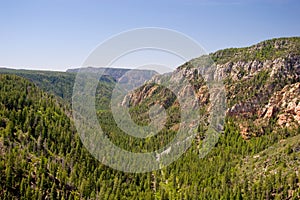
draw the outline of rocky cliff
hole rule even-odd
[[[298,131],[300,122],[300,53],[300,37],[293,38],[283,38],[268,40],[246,48],[233,48],[218,51],[207,56],[203,56],[192,60],[179,67],[172,73],[163,75],[155,76],[146,84],[125,97],[130,99],[131,106],[135,106],[143,104],[151,105],[151,101],[161,104],[165,107],[173,107],[179,106],[175,96],[171,97],[169,93],[164,89],[158,85],[167,80],[177,84],[181,83],[183,79],[190,81],[189,85],[179,90],[177,97],[183,96],[193,90],[195,90],[195,101],[201,105],[203,116],[208,115],[211,108],[210,103],[212,92],[208,90],[206,82],[222,80],[226,94],[226,115],[234,119],[236,126],[240,128],[240,132],[245,139],[286,128]],[[209,76],[206,77],[202,76],[204,73]]]

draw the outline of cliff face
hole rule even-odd
[[[210,94],[204,81],[209,79],[206,77],[202,77],[203,71],[207,72],[214,65],[216,70],[209,74],[213,76],[212,80],[223,80],[224,86],[226,93],[227,116],[233,118],[236,125],[245,139],[264,134],[268,131],[274,131],[285,128],[289,128],[295,130],[299,127],[300,121],[300,43],[300,38],[283,38],[265,41],[250,47],[235,49],[227,49],[218,51],[209,55],[194,59],[179,67],[172,73],[161,76],[154,76],[149,82],[126,97],[130,99],[131,105],[134,106],[149,103],[149,98],[154,92],[156,97],[151,100],[160,103],[162,99],[166,99],[170,94],[157,85],[167,79],[175,83],[179,83],[184,79],[188,80],[191,84],[178,92],[178,97],[183,96],[192,89],[196,91],[195,99],[206,111],[201,113],[206,116],[211,108],[209,101]],[[166,101],[171,107],[177,105],[175,100],[171,101]]]
[[[279,124],[281,128],[295,126],[300,122],[298,118],[282,117],[287,115],[284,106],[293,101],[294,108],[299,103],[300,56],[290,54],[285,57],[277,58],[273,60],[257,61],[257,60],[245,62],[246,61],[238,61],[235,63],[229,63],[218,65],[219,72],[218,75],[223,77],[226,83],[226,88],[228,104],[228,115],[234,117],[238,121],[240,121],[239,125],[241,130],[241,134],[246,138],[248,138],[252,135],[259,135],[264,134],[266,128],[272,123],[273,129]],[[249,126],[260,127],[260,129],[251,128]],[[296,116],[298,111],[294,113]]]

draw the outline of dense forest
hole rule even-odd
[[[199,126],[197,135],[188,151],[172,164],[156,171],[145,173],[126,173],[109,168],[94,158],[83,145],[77,132],[72,117],[71,104],[72,88],[76,74],[67,72],[41,72],[1,70],[0,78],[0,199],[7,199],[205,199],[300,199],[300,127],[297,121],[290,120],[295,115],[288,108],[290,101],[299,106],[300,75],[299,38],[284,39],[266,41],[248,48],[222,50],[210,55],[216,64],[227,73],[224,80],[227,96],[228,112],[225,119],[224,130],[214,148],[203,158],[199,158],[199,148],[205,135],[205,126]],[[96,94],[96,108],[100,124],[107,136],[118,146],[133,151],[152,151],[161,147],[168,143],[176,133],[172,128],[180,119],[174,97],[163,89],[158,89],[153,97],[140,102],[130,108],[131,117],[138,123],[147,124],[150,118],[144,117],[150,101],[168,100],[166,105],[168,117],[166,127],[157,135],[149,139],[137,139],[127,135],[115,124],[109,105],[112,91],[117,80],[108,77],[99,81]],[[193,70],[191,66],[197,64],[200,60],[194,59],[176,70]],[[285,107],[275,103],[289,101]],[[267,118],[269,109],[273,111]],[[248,106],[249,101],[253,108]],[[252,51],[257,48],[262,50]]]

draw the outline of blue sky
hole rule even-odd
[[[223,0],[126,0],[49,0],[12,1],[0,1],[0,24],[1,28],[0,37],[0,66],[18,68],[64,70],[81,65],[89,54],[95,47],[108,38],[120,32],[135,28],[148,27],[159,27],[171,29],[181,32],[193,38],[209,52],[225,48],[247,46],[263,40],[276,37],[299,36],[300,32],[299,14],[300,10],[300,1],[296,0],[231,0],[227,1]]]

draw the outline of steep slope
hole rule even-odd
[[[126,174],[111,169],[104,166],[93,157],[89,153],[83,146],[79,137],[71,120],[66,113],[70,112],[65,104],[61,99],[46,93],[39,89],[31,82],[23,78],[13,75],[6,75],[0,74],[0,199],[95,199],[121,199],[133,197],[140,197],[148,199],[154,196],[147,184],[147,174]],[[103,81],[99,83],[98,93],[102,94],[110,88],[111,83]],[[146,184],[144,189],[140,186],[140,181]],[[103,98],[99,96],[100,106]]]
[[[296,116],[300,114],[296,107],[300,106],[299,101],[300,63],[300,38],[283,38],[265,41],[253,46],[244,49],[226,50],[222,50],[211,55],[215,61],[218,69],[216,76],[222,77],[225,81],[227,93],[228,109],[228,115],[235,118],[240,127],[243,137],[248,139],[252,135],[256,136],[264,134],[269,131],[272,131],[278,128],[291,127],[296,128],[300,123],[299,118],[292,116],[284,122],[283,115],[287,116],[288,110],[284,108],[290,101],[294,101],[292,107],[293,112],[292,115]],[[280,100],[277,98],[282,98],[282,96],[287,96]],[[281,106],[278,101],[283,101]],[[223,54],[227,55],[222,58]]]
[[[227,49],[212,53],[209,57],[205,56],[191,60],[180,67],[169,76],[170,81],[176,80],[181,73],[181,78],[189,80],[192,84],[197,83],[197,87],[193,87],[197,92],[198,100],[202,104],[208,103],[208,91],[205,87],[205,83],[201,77],[201,70],[207,70],[210,65],[215,65],[217,69],[213,72],[214,80],[223,80],[226,92],[227,108],[227,116],[232,117],[239,128],[242,135],[245,139],[253,136],[257,136],[280,129],[285,128],[297,129],[300,123],[299,119],[300,113],[299,109],[300,105],[299,99],[300,93],[299,89],[300,75],[300,38],[283,38],[265,41],[250,47],[238,49]],[[165,98],[167,94],[164,92],[157,91],[157,86],[151,86],[154,82],[158,82],[167,78],[166,76],[156,76],[145,85],[137,90],[129,96],[133,105],[143,104],[148,96],[149,91],[155,90],[156,95],[156,99]]]
[[[30,82],[22,78],[12,75],[0,75],[0,119],[1,123],[0,128],[0,143],[1,149],[0,154],[1,188],[0,197],[4,199],[27,198],[41,199],[53,197],[67,197],[77,188],[65,180],[70,162],[68,154],[80,145],[79,138],[74,135],[74,129],[69,119],[65,114],[66,108],[52,96],[41,91]]]
[[[0,199],[76,199],[83,198],[88,196],[92,198],[95,194],[98,180],[105,184],[107,175],[111,174],[111,170],[107,170],[92,157],[83,146],[70,119],[66,114],[70,112],[61,100],[54,96],[43,92],[32,83],[25,79],[14,75],[0,75]],[[101,173],[104,178],[100,177]]]

